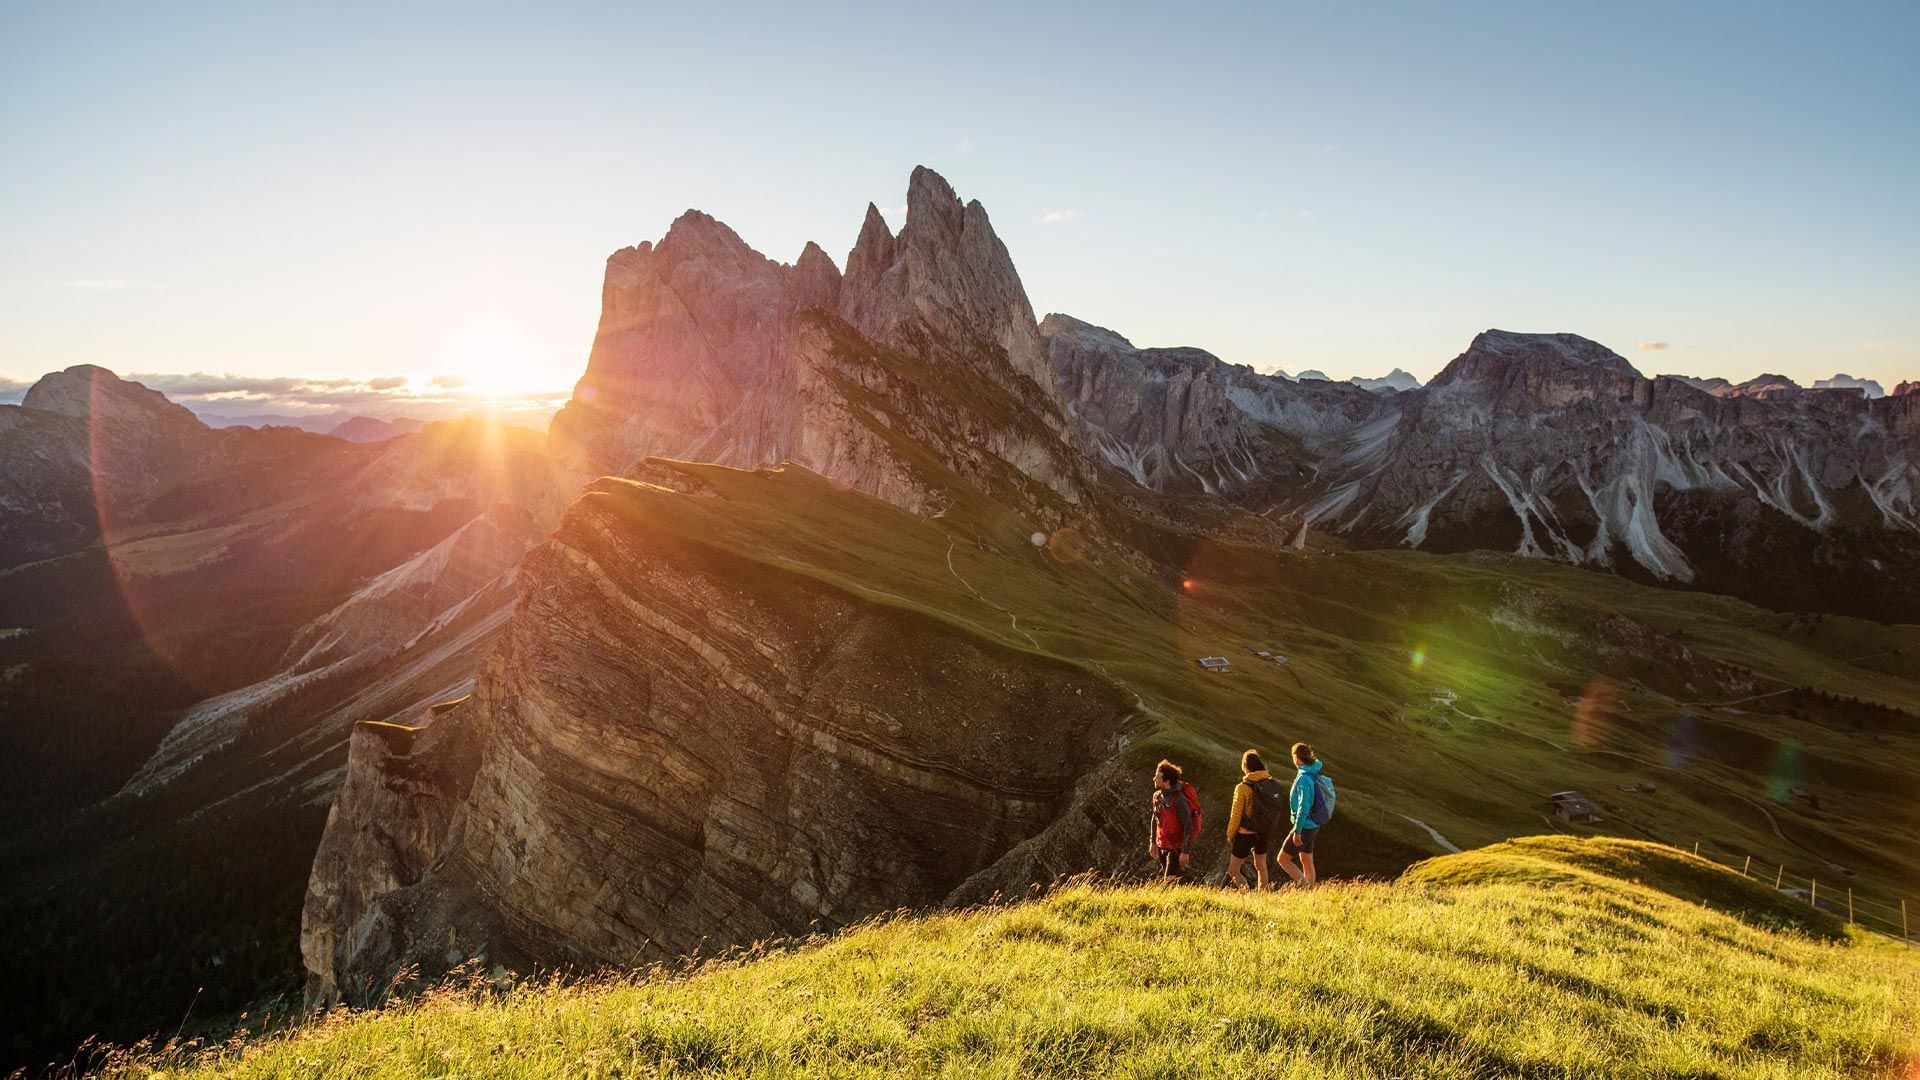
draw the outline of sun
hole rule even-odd
[[[541,384],[537,348],[525,328],[509,320],[481,317],[462,324],[448,339],[439,356],[441,368],[434,381],[440,386],[490,400],[512,399],[549,388]]]

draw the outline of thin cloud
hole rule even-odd
[[[908,206],[904,203],[896,207],[882,207],[878,209],[883,216],[890,218],[895,218],[907,214]]]
[[[976,148],[976,142],[969,136],[967,137],[962,137],[957,146],[958,153],[972,153]]]
[[[436,376],[430,380],[430,384],[435,387],[447,389],[456,389],[467,386],[469,380],[462,376],[449,374]]]
[[[15,404],[22,400],[27,390],[31,387],[31,383],[4,372],[0,372],[0,404]]]
[[[86,291],[143,291],[157,288],[150,283],[124,279],[77,279],[58,283],[58,287]]]
[[[384,383],[389,388],[405,384],[405,378],[388,377],[371,380],[352,378],[266,377],[198,372],[184,374],[166,373],[132,374],[127,377],[173,397],[259,397],[371,390],[374,383]]]
[[[1076,209],[1065,209],[1053,210],[1045,210],[1039,219],[1041,224],[1050,225],[1070,222],[1078,220],[1083,216],[1082,212]]]
[[[405,386],[409,380],[404,377],[381,377],[368,380],[366,384],[368,388],[377,391],[383,391],[390,390]]]
[[[1638,351],[1648,352],[1655,351],[1665,351],[1671,348],[1670,342],[1660,341],[1637,341],[1635,344]]]

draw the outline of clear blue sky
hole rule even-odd
[[[1063,310],[1150,344],[1192,344],[1261,368],[1371,374],[1399,365],[1427,378],[1485,327],[1579,332],[1617,348],[1649,373],[1920,376],[1920,5],[1712,3],[1339,5],[1306,3],[1014,5],[670,5],[220,5],[7,3],[0,23],[0,371],[22,378],[84,360],[128,371],[355,377],[476,373],[483,380],[564,388],[584,366],[608,251],[654,237],[687,206],[710,210],[766,254],[790,262],[809,238],[843,260],[868,201],[899,207],[911,167],[927,163],[987,206],[1040,312]]]

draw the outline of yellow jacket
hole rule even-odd
[[[1233,800],[1227,820],[1227,831],[1229,840],[1238,835],[1242,826],[1250,821],[1253,808],[1252,803],[1252,793],[1248,785],[1252,783],[1272,778],[1269,770],[1260,770],[1244,774],[1243,781],[1235,786]]]

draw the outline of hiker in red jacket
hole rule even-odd
[[[1191,857],[1190,847],[1200,835],[1202,816],[1197,793],[1192,786],[1184,781],[1180,767],[1164,759],[1156,765],[1149,846],[1149,856],[1158,862],[1166,880],[1183,880]]]

